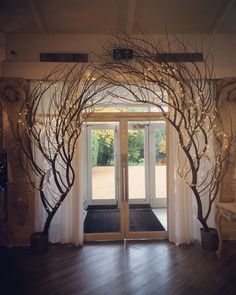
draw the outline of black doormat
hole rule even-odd
[[[130,231],[165,231],[165,229],[160,222],[152,210],[147,208],[148,209],[130,209],[129,211]]]
[[[150,204],[129,204],[129,208],[132,209],[151,209],[151,208]]]
[[[88,211],[85,219],[84,226],[84,233],[93,233],[116,232],[120,232],[120,210],[116,209],[112,209],[110,210],[94,210]],[[130,227],[130,231],[166,231],[162,225],[156,216],[151,209],[129,209]]]
[[[93,210],[98,210],[113,209],[117,209],[117,205],[89,205],[87,208],[88,211]]]
[[[94,210],[88,210],[87,213],[84,224],[84,233],[94,233],[115,232],[119,232],[120,230],[120,210],[118,209],[106,209],[102,210],[100,209],[96,210],[92,209]]]
[[[117,209],[117,205],[89,205],[87,208],[88,212],[90,210],[96,210],[113,209]],[[132,209],[142,209],[147,208],[151,209],[151,208],[150,204],[129,204],[129,208]]]

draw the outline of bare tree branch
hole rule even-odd
[[[132,38],[125,35],[115,37],[113,44],[112,41],[107,49],[107,56],[110,55],[112,48],[127,48],[133,50],[134,59],[118,60],[108,60],[104,65],[105,68],[110,70],[106,80],[117,87],[121,87],[127,90],[132,96],[131,100],[142,103],[147,103],[155,106],[160,109],[166,119],[173,127],[176,131],[178,135],[179,145],[182,150],[185,157],[183,162],[179,159],[178,173],[191,189],[196,199],[198,207],[198,218],[204,229],[209,230],[207,222],[214,201],[219,190],[219,186],[227,170],[229,158],[229,152],[232,144],[233,138],[231,130],[226,134],[220,121],[220,115],[218,110],[217,99],[213,94],[213,69],[214,63],[212,57],[210,62],[206,59],[201,63],[192,61],[187,63],[181,62],[172,62],[166,61],[158,62],[156,54],[165,52],[167,47],[168,52],[198,52],[198,48],[193,46],[182,38],[175,37],[171,40],[167,37],[166,39],[155,41],[147,35]],[[208,199],[208,206],[204,212],[202,202],[203,198]],[[209,147],[214,145],[214,151]],[[127,99],[125,96],[121,99]]]

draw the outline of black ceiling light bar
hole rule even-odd
[[[203,60],[203,53],[198,52],[196,53],[158,53],[156,57],[158,63],[159,62],[202,62]],[[131,59],[134,57],[133,51],[132,49],[124,48],[116,48],[114,49],[113,50],[113,59],[117,60],[126,59],[126,60]]]
[[[157,56],[157,62],[194,62],[202,62],[203,60],[203,53],[158,53]]]
[[[86,53],[40,53],[40,62],[82,62],[80,63],[88,62],[88,54]]]
[[[119,60],[120,59],[132,59],[133,57],[133,51],[132,49],[122,48],[117,48],[113,49],[113,59]]]

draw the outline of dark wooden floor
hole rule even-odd
[[[225,242],[223,257],[219,261],[214,252],[208,252],[202,249],[200,245],[196,244],[178,247],[164,240],[157,241],[129,241],[125,244],[117,242],[88,244],[81,248],[76,248],[70,245],[51,245],[48,255],[42,256],[33,256],[27,247],[14,249],[4,255],[4,259],[0,263],[1,272],[0,283],[0,295],[14,294],[18,295],[37,294],[43,295],[64,294],[68,295],[77,294],[81,295],[86,294],[104,295],[108,294],[117,295],[136,294],[134,295],[149,294],[199,294],[236,294],[236,242]],[[2,262],[8,258],[7,265]]]

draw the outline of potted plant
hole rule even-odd
[[[75,65],[72,67],[63,66],[55,69],[41,81],[36,84],[31,92],[27,95],[19,112],[18,122],[14,132],[16,137],[20,144],[23,152],[23,157],[22,161],[24,170],[28,177],[30,183],[35,190],[39,192],[39,196],[47,215],[43,230],[32,234],[30,238],[33,253],[39,255],[47,252],[48,246],[48,236],[51,223],[54,216],[71,189],[75,179],[75,175],[72,163],[82,124],[93,110],[95,102],[92,98],[100,91],[103,91],[107,86],[100,83],[102,77],[96,68],[88,64],[86,65]],[[95,78],[93,74],[97,74]]]

